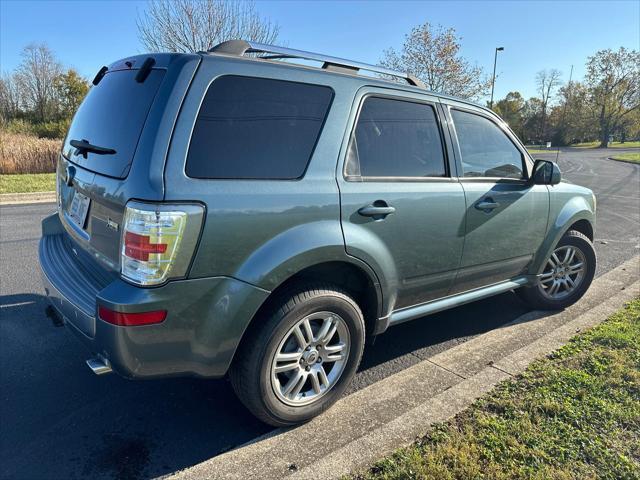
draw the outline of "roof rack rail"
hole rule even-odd
[[[363,70],[400,78],[406,80],[409,85],[426,88],[420,80],[412,75],[395,71],[382,67],[326,55],[294,49],[255,42],[242,40],[231,40],[220,43],[207,51],[211,53],[221,53],[242,56],[249,53],[262,53],[271,55],[258,57],[258,58],[269,59],[297,58],[302,59],[323,62],[323,69],[345,71],[356,73],[360,70]]]

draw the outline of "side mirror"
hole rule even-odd
[[[531,179],[531,184],[550,185],[555,185],[561,182],[561,171],[557,164],[548,160],[537,159],[534,164]]]

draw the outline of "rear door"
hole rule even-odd
[[[397,291],[397,299],[390,299],[391,307],[398,309],[421,303],[447,294],[454,278],[462,253],[464,230],[465,201],[462,187],[452,175],[446,152],[437,98],[426,95],[417,96],[405,92],[369,87],[360,90],[356,97],[343,168],[337,175],[341,194],[341,212],[347,252],[387,272],[393,272],[387,280],[390,291]]]
[[[460,176],[466,199],[465,242],[460,268],[452,293],[465,291],[513,278],[524,273],[546,233],[549,207],[549,192],[545,185],[531,185],[528,181],[531,166],[519,142],[501,121],[481,109],[463,105],[452,105],[447,108],[453,126],[454,142]]]

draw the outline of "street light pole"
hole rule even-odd
[[[497,55],[498,51],[503,51],[505,47],[497,47],[495,48],[494,61],[493,71],[492,84],[491,96],[490,105],[490,109],[492,109],[493,105],[494,90],[495,80],[496,71]]]

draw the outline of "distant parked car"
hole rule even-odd
[[[418,79],[386,69],[317,54],[242,41],[231,41],[199,54],[149,54],[124,59],[102,69],[71,124],[57,167],[58,212],[43,220],[40,260],[46,292],[58,313],[95,355],[87,362],[95,373],[117,372],[126,377],[139,378],[187,375],[213,378],[228,375],[238,396],[259,419],[274,425],[291,425],[311,419],[338,400],[360,363],[366,337],[381,334],[390,326],[513,289],[533,308],[561,309],[577,301],[589,287],[597,264],[592,241],[597,200],[589,189],[562,182],[559,167],[550,161],[533,161],[520,141],[495,113],[469,102],[426,91]],[[282,57],[321,61],[321,69],[277,60]],[[380,74],[383,78],[361,75],[362,70]]]

